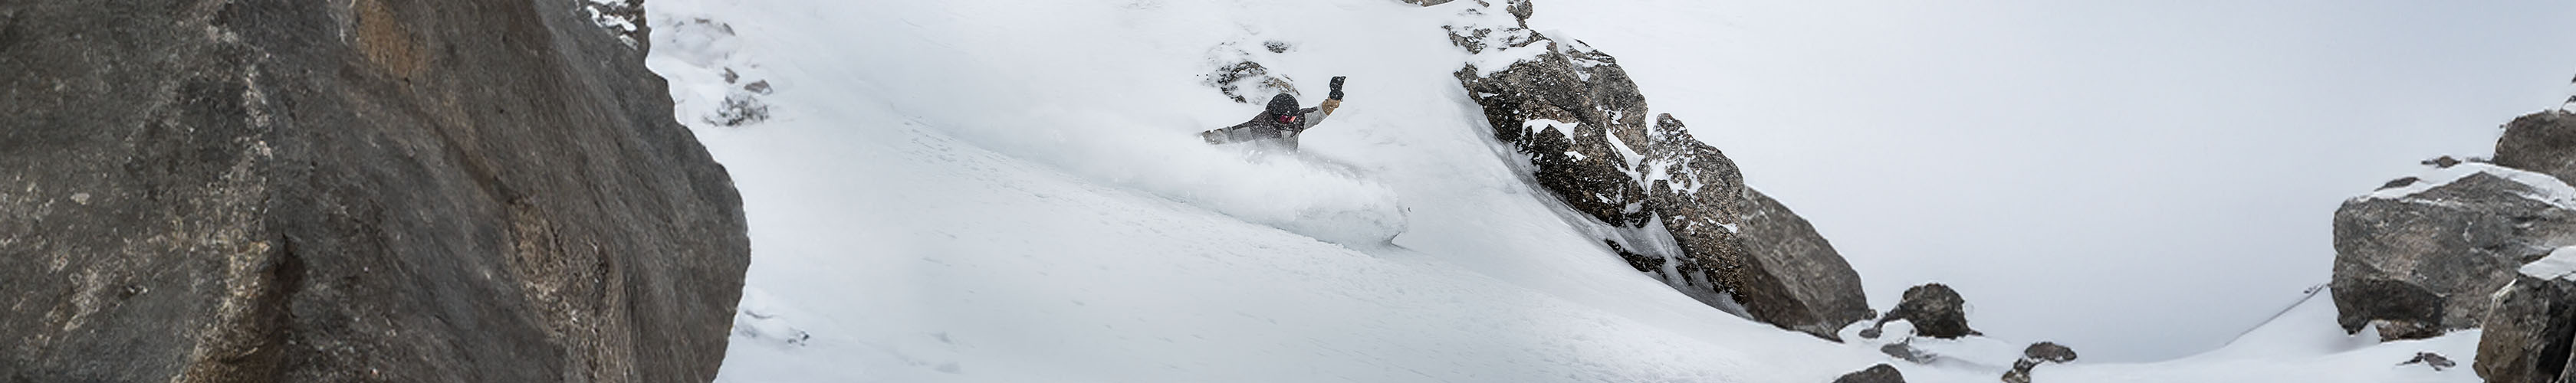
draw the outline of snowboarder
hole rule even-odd
[[[1247,122],[1229,127],[1202,132],[1203,139],[1212,144],[1258,141],[1275,143],[1293,151],[1298,147],[1298,137],[1302,132],[1315,126],[1337,109],[1343,96],[1342,85],[1346,77],[1338,76],[1331,80],[1329,98],[1316,107],[1300,109],[1294,96],[1284,93],[1274,96],[1263,112]]]

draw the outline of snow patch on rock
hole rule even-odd
[[[2526,264],[2520,267],[2517,272],[2527,276],[2543,279],[2568,279],[2572,276],[2576,276],[2576,246],[2558,248],[2543,258]]]
[[[2370,199],[2404,199],[2446,185],[2476,174],[2485,174],[2528,186],[2535,191],[2521,194],[2526,198],[2547,203],[2561,208],[2576,209],[2576,188],[2555,177],[2545,174],[2483,163],[2467,162],[2448,167],[2430,169],[2417,177],[2417,181],[2402,186],[2378,190],[2361,198]]]
[[[629,48],[639,48],[636,36],[642,32],[640,27],[645,15],[642,7],[638,4],[639,0],[586,0],[582,5],[581,11],[596,25],[617,35],[620,42]]]

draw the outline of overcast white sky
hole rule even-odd
[[[1813,222],[1859,269],[1876,308],[1887,309],[1906,286],[1937,280],[1957,287],[1973,306],[1972,325],[2001,338],[2068,342],[2092,361],[2161,360],[2213,348],[2285,307],[2306,287],[2327,282],[2332,259],[2330,216],[2340,201],[2417,170],[2416,161],[2444,154],[2487,156],[2501,122],[2558,105],[2576,72],[2576,2],[2560,1],[1897,1],[1540,0],[1532,25],[1583,40],[1620,58],[1657,111],[1673,113],[1743,166],[1748,183],[1781,199]],[[1705,25],[1662,25],[1629,21],[1637,12],[1696,15]]]

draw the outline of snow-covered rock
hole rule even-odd
[[[2451,330],[2476,327],[2490,305],[2489,296],[2514,278],[2516,268],[2561,246],[2576,245],[2576,210],[2569,209],[2576,190],[2548,175],[2474,162],[2430,170],[2425,174],[2344,203],[2334,217],[2336,258],[2331,286],[2340,312],[2339,322],[2349,333],[2375,323],[2383,339],[2418,339]]]
[[[1910,331],[1898,331],[1889,335],[1900,337],[1910,335],[1949,339],[1981,334],[1968,326],[1965,310],[1965,300],[1953,289],[1941,283],[1930,283],[1909,288],[1904,292],[1898,305],[1883,316],[1873,325],[1872,330],[1878,330],[1893,320],[1911,324]]]
[[[1241,42],[1228,42],[1211,49],[1209,63],[1215,67],[1202,76],[1204,85],[1218,89],[1221,94],[1238,103],[1250,103],[1266,101],[1276,94],[1300,95],[1292,80],[1274,72],[1259,62],[1270,56],[1287,53],[1293,48],[1292,44],[1279,41],[1268,41],[1260,44],[1260,48],[1245,48]]]
[[[1732,292],[1732,302],[1712,298],[1714,306],[1740,304],[1749,316],[1785,328],[1837,340],[1836,329],[1870,316],[1857,274],[1809,224],[1782,205],[1746,186],[1736,165],[1717,149],[1691,136],[1686,126],[1669,114],[1654,114],[1615,58],[1559,32],[1539,32],[1528,28],[1529,2],[1514,1],[1502,6],[1467,7],[1462,11],[1465,21],[1448,26],[1453,43],[1475,56],[1454,74],[1482,108],[1495,137],[1522,155],[1535,182],[1580,216],[1623,232],[1604,239],[1638,271],[1659,274],[1677,288],[1710,297]],[[1495,12],[1512,15],[1507,23]]]
[[[2031,345],[2025,349],[2023,357],[2015,362],[2011,370],[2007,372],[2001,377],[2002,381],[2009,383],[2030,383],[2032,369],[2039,365],[2046,363],[2065,363],[2074,361],[2079,357],[2071,348],[2051,342],[2039,342]]]

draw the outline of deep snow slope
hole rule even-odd
[[[656,71],[671,79],[680,115],[733,172],[750,222],[755,257],[721,382],[1570,381],[1817,382],[1890,360],[1872,343],[1832,343],[1724,314],[1638,273],[1570,226],[1515,171],[1450,73],[1467,60],[1438,27],[1458,21],[1473,1],[1426,8],[1385,0],[1253,1],[1162,0],[870,2],[767,0],[656,0],[649,3]],[[1329,76],[1351,75],[1348,104],[1304,139],[1303,153],[1266,153],[1198,142],[1196,131],[1239,122],[1258,107],[1230,101],[1200,78],[1233,57],[1253,57],[1318,101]],[[1992,382],[2021,343],[1993,339],[1956,341],[1966,363],[1937,368],[1898,363],[1915,382]],[[2149,378],[2193,370],[2165,365],[2044,366],[2036,377],[2078,370]],[[767,120],[728,128],[726,102],[765,107]],[[2192,376],[2199,381],[2258,375],[2230,368]],[[2464,369],[2429,376],[2445,381],[2474,381]],[[2317,365],[2245,368],[2294,374]],[[2452,337],[2445,353],[2466,353]]]

